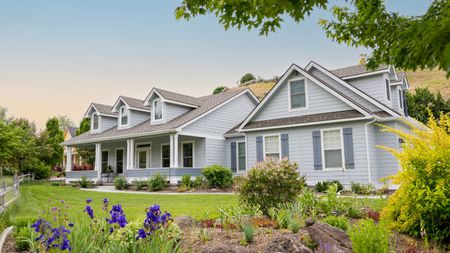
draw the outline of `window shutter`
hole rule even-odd
[[[314,169],[317,170],[322,170],[322,159],[321,140],[321,135],[320,131],[314,131],[312,132],[313,142],[313,147],[314,165]]]
[[[281,134],[281,155],[282,159],[285,158],[289,159],[289,145],[288,134]]]
[[[256,139],[256,150],[257,162],[263,161],[264,160],[263,155],[263,137],[261,136],[257,136]]]
[[[231,169],[234,173],[235,172],[237,171],[237,159],[236,155],[237,157],[236,148],[236,142],[231,142],[230,154],[231,156]]]
[[[352,128],[344,128],[343,131],[344,148],[345,166],[346,169],[354,169],[354,152],[353,145]]]

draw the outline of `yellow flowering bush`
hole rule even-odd
[[[443,115],[437,120],[431,116],[427,126],[417,127],[411,125],[411,132],[407,133],[385,126],[382,130],[397,134],[403,139],[402,150],[398,150],[386,147],[380,147],[390,152],[399,159],[402,168],[396,175],[391,177],[393,183],[399,185],[399,189],[389,198],[387,207],[382,211],[382,218],[391,221],[392,227],[398,231],[418,237],[419,236],[439,242],[450,240],[450,124],[450,115]]]

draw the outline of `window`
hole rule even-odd
[[[151,145],[150,143],[147,143],[143,144],[137,144],[136,147],[136,163],[138,168],[141,169],[150,168],[151,149]]]
[[[147,150],[142,150],[138,151],[138,168],[141,169],[147,168]]]
[[[93,113],[92,116],[92,130],[98,130],[99,128],[99,115],[97,113]]]
[[[237,145],[237,155],[238,171],[245,171],[246,169],[246,155],[245,146],[245,142],[238,142]]]
[[[390,83],[388,79],[385,79],[386,88],[387,100],[390,101],[391,101],[391,96]]]
[[[102,167],[102,173],[103,173],[107,172],[108,166],[109,154],[108,150],[104,150],[103,152],[102,150],[101,157],[101,165],[102,163],[101,169]]]
[[[128,123],[128,111],[125,106],[121,106],[119,111],[120,123],[121,126],[126,126]]]
[[[265,136],[264,139],[264,155],[267,160],[267,158],[274,159],[280,159],[280,139],[278,135],[275,135],[271,136]]]
[[[153,102],[153,107],[152,105],[153,110],[152,114],[153,116],[153,120],[158,121],[158,120],[162,120],[162,103],[160,99],[155,99]]]
[[[182,151],[183,167],[193,167],[193,157],[194,151],[193,142],[186,142],[182,144]]]
[[[289,82],[290,109],[298,109],[305,108],[306,106],[306,79],[301,79],[297,80],[294,80]]]
[[[161,161],[162,167],[170,167],[170,145],[168,144],[162,144],[161,147]]]
[[[332,169],[343,168],[343,157],[342,138],[341,129],[334,129],[332,130],[324,130],[322,134],[322,138],[323,156],[325,168]]]
[[[124,150],[122,149],[116,149],[116,174],[122,174],[123,172],[124,154]]]
[[[401,88],[400,90],[399,88],[398,93],[399,107],[402,108],[403,108],[403,98]]]

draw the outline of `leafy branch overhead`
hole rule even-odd
[[[385,7],[383,0],[353,0],[348,2],[355,8],[333,6],[331,10],[334,20],[320,20],[319,24],[325,31],[329,38],[339,43],[344,43],[356,47],[365,47],[371,49],[372,53],[367,60],[368,68],[374,68],[381,64],[393,64],[397,67],[405,70],[430,69],[437,67],[447,72],[447,76],[450,76],[450,17],[450,0],[434,0],[430,5],[426,13],[421,16],[403,16],[398,13],[388,12]],[[314,9],[328,9],[328,0],[283,0],[279,1],[273,0],[253,1],[217,0],[183,0],[180,6],[176,8],[175,13],[177,19],[184,19],[188,20],[199,15],[214,14],[220,23],[227,29],[231,27],[253,29],[258,29],[261,35],[266,35],[279,29],[286,16],[290,16],[294,21],[299,22],[310,15]]]

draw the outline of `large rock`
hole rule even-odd
[[[174,218],[174,223],[178,225],[181,229],[189,228],[195,225],[195,219],[190,216],[179,216]]]
[[[228,245],[217,245],[213,246],[205,246],[207,247],[203,249],[202,253],[249,253],[249,250],[241,247],[235,247]]]
[[[330,226],[330,225],[318,222],[316,222],[311,225],[306,227],[307,230],[312,240],[323,250],[327,252],[344,253],[352,253],[352,247],[351,242],[347,233],[341,229]]]
[[[303,245],[300,239],[297,235],[288,234],[286,235],[282,235],[275,238],[269,243],[265,246],[264,253],[312,253],[312,250]]]

